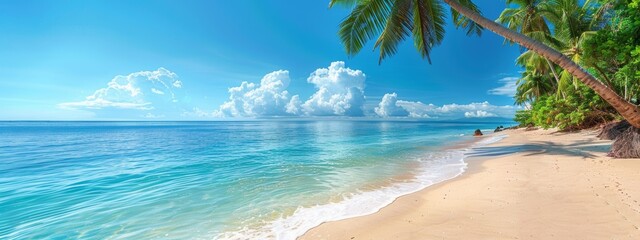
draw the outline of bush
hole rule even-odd
[[[579,85],[576,90],[571,92],[564,98],[556,96],[542,96],[534,100],[531,104],[531,109],[516,112],[515,121],[519,122],[521,126],[529,126],[533,125],[542,127],[546,129],[556,127],[562,130],[572,130],[588,128],[613,119],[615,113],[595,92],[583,85]]]

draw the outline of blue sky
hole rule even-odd
[[[263,1],[52,1],[0,1],[0,120],[194,120],[275,117],[351,116],[377,118],[384,117],[449,119],[497,116],[510,117],[516,109],[509,94],[520,69],[513,63],[520,51],[517,47],[504,45],[501,37],[487,31],[480,37],[468,37],[449,23],[444,43],[433,50],[431,66],[416,53],[411,40],[402,44],[397,54],[387,59],[380,66],[372,42],[353,58],[347,57],[337,35],[338,25],[350,10],[338,7],[329,10],[327,0],[309,1],[277,0]],[[502,1],[476,1],[485,16],[495,19],[506,4]]]

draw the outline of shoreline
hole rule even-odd
[[[309,231],[327,222],[336,222],[375,214],[382,209],[388,206],[401,197],[419,192],[438,184],[455,179],[465,174],[468,170],[467,153],[476,146],[486,146],[504,139],[505,135],[491,132],[480,138],[476,137],[465,140],[461,139],[452,142],[452,145],[443,145],[436,151],[428,150],[423,157],[428,160],[413,160],[420,171],[400,175],[391,182],[378,183],[372,190],[364,188],[339,201],[311,206],[301,207],[294,211],[291,215],[271,220],[264,225],[250,228],[245,228],[239,231],[234,230],[222,232],[215,237],[222,239],[242,239],[248,237],[252,238],[277,239],[298,239]]]
[[[596,140],[594,131],[585,131],[574,133],[555,133],[551,130],[526,131],[520,129],[504,131],[508,137],[498,142],[471,149],[470,154],[463,159],[467,165],[466,171],[456,177],[431,185],[419,191],[402,196],[373,214],[325,223],[311,229],[297,239],[609,239],[633,239],[640,236],[640,169],[640,160],[626,159],[612,159],[605,156],[610,141]]]

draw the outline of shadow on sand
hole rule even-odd
[[[593,153],[605,153],[609,151],[611,144],[610,142],[604,142],[596,140],[584,140],[573,144],[564,145],[546,141],[539,141],[526,144],[509,146],[481,147],[473,148],[471,152],[466,156],[475,157],[492,157],[503,156],[515,153],[520,153],[527,152],[526,156],[531,156],[543,154],[549,155],[582,156],[586,158],[594,158],[597,156]]]

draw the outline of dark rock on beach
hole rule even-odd
[[[480,129],[476,129],[474,133],[474,136],[482,136],[483,134]]]

